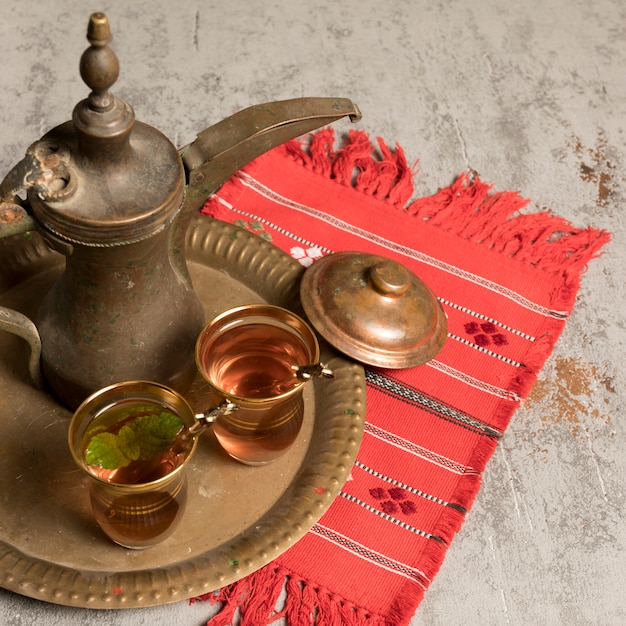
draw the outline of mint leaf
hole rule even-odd
[[[120,429],[117,438],[117,445],[124,455],[131,460],[137,460],[140,456],[141,446],[135,430],[132,426],[127,424]]]
[[[118,442],[122,452],[131,458],[136,458],[144,460],[150,459],[165,451],[172,443],[183,426],[182,420],[177,416],[168,412],[162,412],[158,415],[148,415],[138,417],[120,430]],[[134,437],[127,433],[122,440],[122,432],[125,428],[132,429]]]
[[[100,432],[92,437],[85,452],[85,459],[88,465],[101,467],[105,469],[117,469],[129,465],[132,461],[152,459],[167,450],[183,427],[183,421],[176,415],[163,410],[160,414],[140,415],[120,428],[117,435],[110,432]]]
[[[130,459],[121,451],[118,445],[118,437],[112,433],[105,432],[94,435],[90,441],[85,454],[85,459],[88,465],[95,466],[100,466],[105,469],[115,469],[126,466],[130,463]]]

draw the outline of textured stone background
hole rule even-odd
[[[626,623],[625,503],[626,479],[625,370],[625,236],[626,4],[621,0],[445,0],[356,0],[304,2],[285,0],[174,3],[169,0],[43,0],[4,1],[0,19],[0,171],[4,174],[45,131],[69,118],[74,104],[87,95],[77,69],[89,13],[103,9],[110,19],[122,70],[114,92],[134,105],[138,118],[157,127],[180,146],[193,140],[197,131],[252,103],[306,95],[346,96],[358,103],[365,114],[360,126],[404,147],[410,162],[420,158],[416,194],[430,194],[469,167],[500,190],[515,189],[532,200],[530,210],[550,209],[580,226],[590,224],[613,231],[613,241],[585,275],[576,310],[528,401],[517,415],[487,469],[482,490],[412,625],[554,624],[611,626]],[[122,612],[98,612],[47,605],[0,589],[0,623],[10,625],[139,624],[202,624],[211,611],[207,604],[181,604]]]

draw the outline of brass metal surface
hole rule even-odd
[[[400,263],[379,255],[351,252],[342,252],[329,255],[318,260],[307,270],[302,280],[301,295],[303,306],[313,325],[323,337],[339,350],[363,363],[388,368],[403,368],[417,366],[433,358],[442,348],[447,336],[447,318],[435,295],[422,280]]]
[[[306,386],[304,425],[294,445],[285,456],[267,466],[250,467],[239,464],[222,452],[210,433],[203,434],[188,469],[189,504],[177,533],[154,549],[130,551],[113,544],[98,529],[92,517],[80,470],[74,465],[66,442],[71,413],[51,395],[33,388],[28,377],[28,346],[22,338],[0,331],[0,412],[2,416],[0,444],[0,586],[23,595],[65,605],[96,608],[142,607],[173,602],[210,591],[242,577],[271,561],[303,536],[329,506],[348,477],[361,440],[365,415],[365,383],[363,369],[321,341],[322,358],[336,374],[334,380],[314,380]],[[197,216],[188,232],[187,248],[191,277],[208,319],[233,306],[267,301],[302,314],[298,295],[302,266],[259,237],[221,222]],[[50,251],[36,234],[29,240],[19,237],[0,240],[0,304],[34,316],[43,296],[63,269],[63,256]],[[187,396],[194,410],[207,406],[207,387],[197,375]],[[193,350],[187,355],[193,364]]]

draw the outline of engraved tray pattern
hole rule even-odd
[[[348,477],[362,437],[365,412],[365,381],[362,367],[340,355],[322,341],[322,359],[335,370],[335,380],[317,380],[305,390],[305,423],[295,444],[284,457],[265,467],[247,467],[227,458],[210,433],[202,436],[189,470],[189,504],[181,524],[174,535],[153,549],[134,551],[115,546],[101,533],[90,514],[85,480],[72,463],[67,444],[67,429],[71,415],[50,396],[31,387],[27,371],[28,346],[20,338],[0,331],[0,586],[20,594],[64,605],[94,608],[144,607],[178,601],[213,590],[238,579],[270,562],[301,538],[325,512]],[[186,246],[190,274],[208,318],[232,306],[263,301],[289,308],[301,314],[298,290],[303,268],[282,251],[252,234],[225,223],[197,216],[188,231]],[[43,295],[63,269],[63,257],[48,250],[35,232],[30,240],[18,236],[0,241],[0,303],[33,316]],[[205,388],[198,377],[189,395],[192,404],[202,405]]]

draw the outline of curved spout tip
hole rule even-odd
[[[352,103],[353,105],[354,112],[350,114],[349,113],[349,117],[350,121],[354,123],[360,121],[362,118],[362,114],[360,110],[360,109],[356,103]]]

